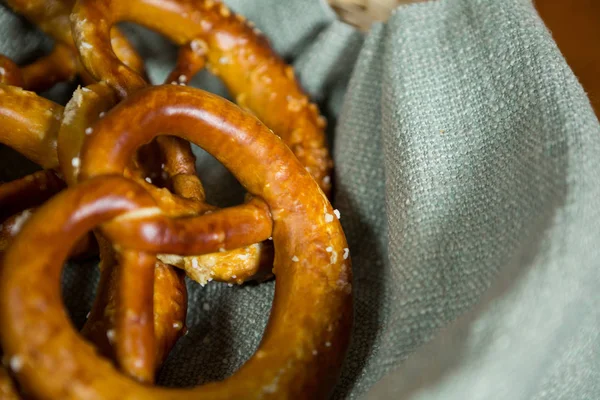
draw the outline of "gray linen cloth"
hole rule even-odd
[[[600,126],[584,92],[528,0],[441,0],[400,7],[386,24],[377,24],[364,36],[336,19],[335,15],[321,0],[228,0],[229,6],[251,19],[269,36],[275,49],[294,65],[303,85],[328,115],[336,165],[334,204],[340,211],[351,249],[355,273],[356,319],[352,345],[334,399],[600,399],[600,176]],[[257,346],[269,312],[274,283],[233,287],[222,284],[190,285],[189,335],[179,341],[158,380],[163,385],[189,386],[226,377],[238,368]],[[0,51],[22,62],[34,57],[50,43],[18,17],[0,9]],[[83,324],[96,280],[94,263],[69,266],[64,280],[65,298],[75,324]],[[138,27],[124,27],[146,58],[153,83],[160,83],[174,63],[175,49],[160,36]],[[226,206],[241,200],[236,181],[211,158],[197,148],[199,171],[212,201]],[[225,95],[222,84],[203,73],[192,84]],[[67,85],[47,95],[59,99],[73,89]],[[0,156],[4,170],[10,157],[4,149]],[[22,171],[13,161],[9,170]]]

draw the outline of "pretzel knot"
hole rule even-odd
[[[41,207],[25,225],[6,254],[5,265],[0,274],[0,335],[2,347],[13,365],[19,382],[40,398],[82,399],[102,399],[275,398],[279,399],[324,398],[329,394],[337,378],[348,342],[352,315],[351,264],[347,255],[346,240],[338,220],[327,217],[334,211],[318,185],[285,144],[257,119],[223,99],[200,90],[170,85],[143,89],[125,100],[94,125],[94,132],[85,143],[82,153],[82,182],[62,192]],[[107,361],[97,355],[93,346],[82,339],[72,327],[62,305],[59,281],[63,263],[76,239],[97,226],[116,244],[129,284],[134,279],[142,294],[132,303],[151,304],[156,253],[201,254],[246,244],[249,231],[254,236],[272,235],[275,251],[276,290],[270,318],[261,343],[254,354],[239,371],[225,381],[189,389],[168,389],[143,385],[123,376]],[[254,228],[251,223],[243,229],[236,228],[229,209],[209,214],[186,217],[166,216],[146,189],[121,174],[121,168],[140,146],[163,134],[176,135],[199,145],[226,166],[254,198],[242,206],[248,213],[240,221],[249,222],[258,215],[268,214],[272,223]],[[136,319],[135,330],[152,316],[147,313]],[[35,243],[36,253],[30,250]]]

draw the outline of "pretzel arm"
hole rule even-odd
[[[183,274],[176,269],[159,261],[155,263],[153,295],[154,309],[151,302],[142,303],[135,307],[128,306],[128,300],[132,299],[122,294],[127,293],[131,296],[140,296],[137,290],[131,290],[131,286],[127,280],[127,269],[107,254],[111,248],[106,248],[102,255],[103,265],[99,292],[87,322],[83,330],[84,334],[101,348],[104,355],[116,360],[123,371],[136,379],[147,382],[153,382],[155,372],[162,363],[178,339],[185,331],[185,319],[187,311],[187,292]],[[148,313],[153,311],[154,330],[144,329],[133,329],[137,326],[131,320],[143,320]],[[167,160],[173,155],[173,161],[167,161],[179,165],[178,169],[168,170],[179,175],[183,172],[181,162],[190,161],[191,154],[182,160],[171,150],[167,155]],[[76,104],[95,104],[93,93],[99,92],[97,88],[89,87],[89,91],[79,93],[85,98]],[[189,144],[176,138],[164,138],[178,140],[168,141],[167,147],[172,150],[178,149],[178,144],[185,145],[189,148]],[[126,350],[131,347],[136,348],[136,353],[130,354]],[[81,132],[84,126],[74,127],[73,132]],[[137,347],[125,344],[127,341],[137,343]],[[124,309],[129,311],[129,318],[122,313]],[[91,111],[91,116],[95,117],[98,109]],[[119,334],[119,325],[126,334]],[[182,193],[189,197],[194,193]],[[174,146],[169,146],[172,141]]]
[[[90,84],[94,82],[83,66],[77,62],[73,63],[77,58],[70,25],[70,14],[76,0],[6,0],[7,5],[15,12],[22,15],[56,41],[55,49],[62,47],[57,54],[54,50],[42,63],[35,62],[27,73],[30,81],[25,81],[26,87],[32,90],[42,90],[51,86],[53,81],[57,82],[72,79],[75,72],[83,76],[85,84]],[[118,58],[126,65],[141,74],[145,75],[143,59],[137,53],[133,47],[118,28],[112,28],[111,33],[111,43]],[[48,71],[50,76],[43,76],[44,71]],[[50,79],[52,75],[55,79]]]
[[[216,211],[212,213],[188,218],[171,218],[161,213],[159,208],[145,210],[135,217],[129,215],[103,226],[102,231],[111,241],[122,246],[136,248],[146,252],[188,255],[204,254],[247,246],[270,237],[272,230],[272,223],[269,210],[261,200],[255,200],[242,205]]]
[[[32,161],[46,169],[56,168],[58,164],[56,145],[57,136],[63,111],[63,107],[51,101],[17,87],[5,85],[0,85],[0,95],[2,99],[0,103],[0,142],[14,149]]]
[[[164,170],[169,178],[173,192],[185,198],[194,200],[203,203],[205,202],[205,192],[201,182],[196,173],[195,162],[195,157],[191,150],[189,142],[177,137],[169,136],[162,136],[155,139],[165,159],[164,166]]]
[[[194,76],[206,66],[207,47],[203,46],[204,42],[196,40],[197,41],[192,41],[180,46],[175,67],[171,72],[164,83],[171,84],[187,85]]]
[[[143,143],[164,132],[172,132],[194,142],[212,154],[228,168],[248,191],[268,204],[274,222],[273,239],[276,250],[275,271],[277,278],[273,308],[264,336],[256,352],[239,371],[225,381],[190,389],[169,389],[141,385],[121,375],[107,362],[96,355],[92,347],[76,335],[62,307],[58,282],[68,246],[83,233],[124,213],[115,223],[139,218],[156,207],[143,189],[117,176],[97,176],[61,193],[41,208],[26,225],[5,257],[6,266],[0,273],[0,340],[7,354],[21,361],[15,377],[38,397],[87,400],[92,398],[115,399],[171,399],[205,398],[218,399],[245,398],[310,399],[327,397],[336,381],[348,343],[352,316],[350,260],[345,249],[347,245],[339,221],[326,218],[333,210],[317,184],[284,144],[276,139],[260,122],[221,99],[198,90],[170,86],[146,89],[129,98],[97,123],[82,152],[82,176],[103,175],[132,156],[139,142]],[[102,145],[112,139],[111,131],[120,131],[125,138],[134,137],[135,141],[118,147]],[[34,255],[29,250],[31,243],[52,243],[52,246],[40,246]],[[308,297],[319,306],[319,313],[305,304]],[[60,231],[61,242],[53,241]],[[151,105],[154,113],[143,112]]]
[[[152,382],[154,378],[154,371],[156,352],[153,312],[154,308],[153,301],[155,262],[155,256],[134,251],[124,251],[119,255],[121,259],[118,264],[117,277],[119,282],[116,300],[119,306],[116,310],[115,341],[117,359],[122,369],[126,371],[131,376],[143,382]]]
[[[52,170],[42,170],[16,180],[0,185],[0,222],[12,215],[16,213],[41,204],[66,187],[64,183]]]
[[[0,399],[5,400],[20,400],[21,398],[18,392],[12,379],[7,371],[4,366],[0,365]]]
[[[161,33],[180,46],[194,43],[196,48],[206,48],[207,68],[221,78],[239,105],[251,111],[264,123],[284,140],[326,193],[330,190],[330,172],[332,164],[326,145],[324,130],[326,123],[319,113],[317,106],[311,103],[294,76],[294,72],[270,47],[266,39],[240,16],[233,14],[223,3],[207,0],[167,0],[158,2],[151,0],[134,0],[125,2],[114,0],[78,0],[73,10],[72,27],[75,40],[82,62],[95,78],[105,82],[119,92],[122,98],[147,85],[141,76],[124,66],[118,59],[110,46],[109,27],[122,20],[138,23]]]
[[[0,84],[10,85],[20,87],[24,86],[22,74],[20,68],[12,60],[5,56],[0,55]]]
[[[24,84],[22,86],[28,90],[37,91],[43,91],[49,89],[59,82],[71,81],[76,77],[77,71],[77,64],[76,55],[72,49],[61,43],[57,43],[48,55],[37,60],[32,63],[21,68]]]

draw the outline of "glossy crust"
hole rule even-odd
[[[20,397],[14,384],[12,380],[4,366],[0,365],[0,400],[20,400]]]
[[[114,254],[112,247],[107,243],[103,243],[101,255],[102,262],[101,279],[98,294],[89,317],[83,329],[83,334],[95,343],[104,355],[116,360],[119,366],[130,376],[141,381],[153,382],[155,373],[178,338],[182,335],[187,307],[187,293],[183,276],[172,268],[155,259],[156,272],[146,269],[126,268]],[[97,120],[118,101],[112,89],[103,84],[95,84],[84,88],[78,88],[65,108],[64,116],[58,137],[58,151],[61,169],[70,185],[74,185],[78,180],[81,147],[92,130],[93,123]],[[154,273],[155,286],[144,293],[135,286],[136,273]],[[130,255],[128,264],[133,264]],[[148,301],[148,296],[153,297],[152,301]],[[134,270],[134,276],[128,275]],[[130,169],[135,169],[129,162]]]
[[[75,0],[5,0],[6,4],[17,13],[22,15],[51,37],[57,42],[53,51],[50,55],[33,63],[29,68],[35,69],[28,72],[31,87],[25,79],[25,88],[33,90],[41,90],[41,88],[48,88],[58,81],[73,79],[75,72],[80,74],[87,85],[94,82],[85,69],[77,61],[75,46],[73,40],[69,19]],[[120,31],[116,28],[111,30],[111,42],[117,56],[126,65],[139,73],[144,75],[144,65],[142,59]],[[76,65],[72,65],[72,61],[76,61]]]
[[[98,176],[60,194],[48,202],[30,219],[5,256],[6,265],[0,276],[0,305],[1,343],[8,356],[19,361],[18,380],[41,399],[178,399],[201,398],[222,399],[243,398],[311,399],[327,397],[335,384],[349,340],[352,312],[351,267],[345,238],[338,220],[329,218],[333,211],[326,197],[313,179],[285,145],[257,120],[221,98],[198,90],[170,86],[145,89],[124,101],[97,123],[83,150],[82,176],[110,173],[113,164],[121,164],[130,157],[139,145],[162,133],[176,133],[194,142],[212,154],[230,170],[248,191],[268,204],[273,218],[273,240],[275,248],[276,291],[270,319],[259,348],[239,371],[224,381],[190,389],[170,389],[144,386],[122,376],[73,330],[62,307],[58,282],[69,245],[85,232],[124,213],[118,220],[138,219],[154,211],[155,203],[140,186],[117,176]],[[118,149],[106,145],[116,133],[131,139]],[[52,246],[39,246],[35,255],[28,251],[32,243],[52,243]],[[148,277],[138,284],[153,285]],[[60,231],[61,241],[54,241]]]
[[[42,170],[13,181],[0,185],[0,223],[10,216],[29,208],[37,206],[41,204],[66,187],[65,183],[51,170]]]
[[[71,47],[61,43],[57,43],[49,54],[21,68],[21,72],[23,81],[22,87],[28,90],[37,91],[43,91],[52,88],[56,83],[70,81],[76,78],[78,65],[76,55]]]
[[[72,21],[72,30],[82,62],[94,77],[116,89],[122,97],[147,85],[145,79],[121,63],[111,48],[110,37],[110,27],[123,20],[138,23],[163,34],[180,46],[189,46],[196,50],[201,61],[205,56],[207,68],[223,81],[239,105],[255,114],[262,122],[282,138],[327,194],[330,190],[330,172],[332,164],[327,147],[324,131],[326,124],[316,105],[311,103],[294,76],[294,71],[270,47],[265,37],[242,17],[233,13],[221,2],[209,0],[133,0],[129,1],[107,0],[78,0],[73,10]]]
[[[32,161],[46,169],[58,168],[57,149],[57,137],[62,117],[63,107],[34,93],[12,86],[0,84],[0,142],[14,149]]]
[[[21,87],[23,86],[23,80],[21,72],[19,68],[12,60],[5,56],[0,55],[0,84],[11,85]]]

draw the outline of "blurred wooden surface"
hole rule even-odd
[[[551,32],[566,60],[588,94],[597,115],[600,115],[600,0],[535,0],[534,3],[540,15]]]

